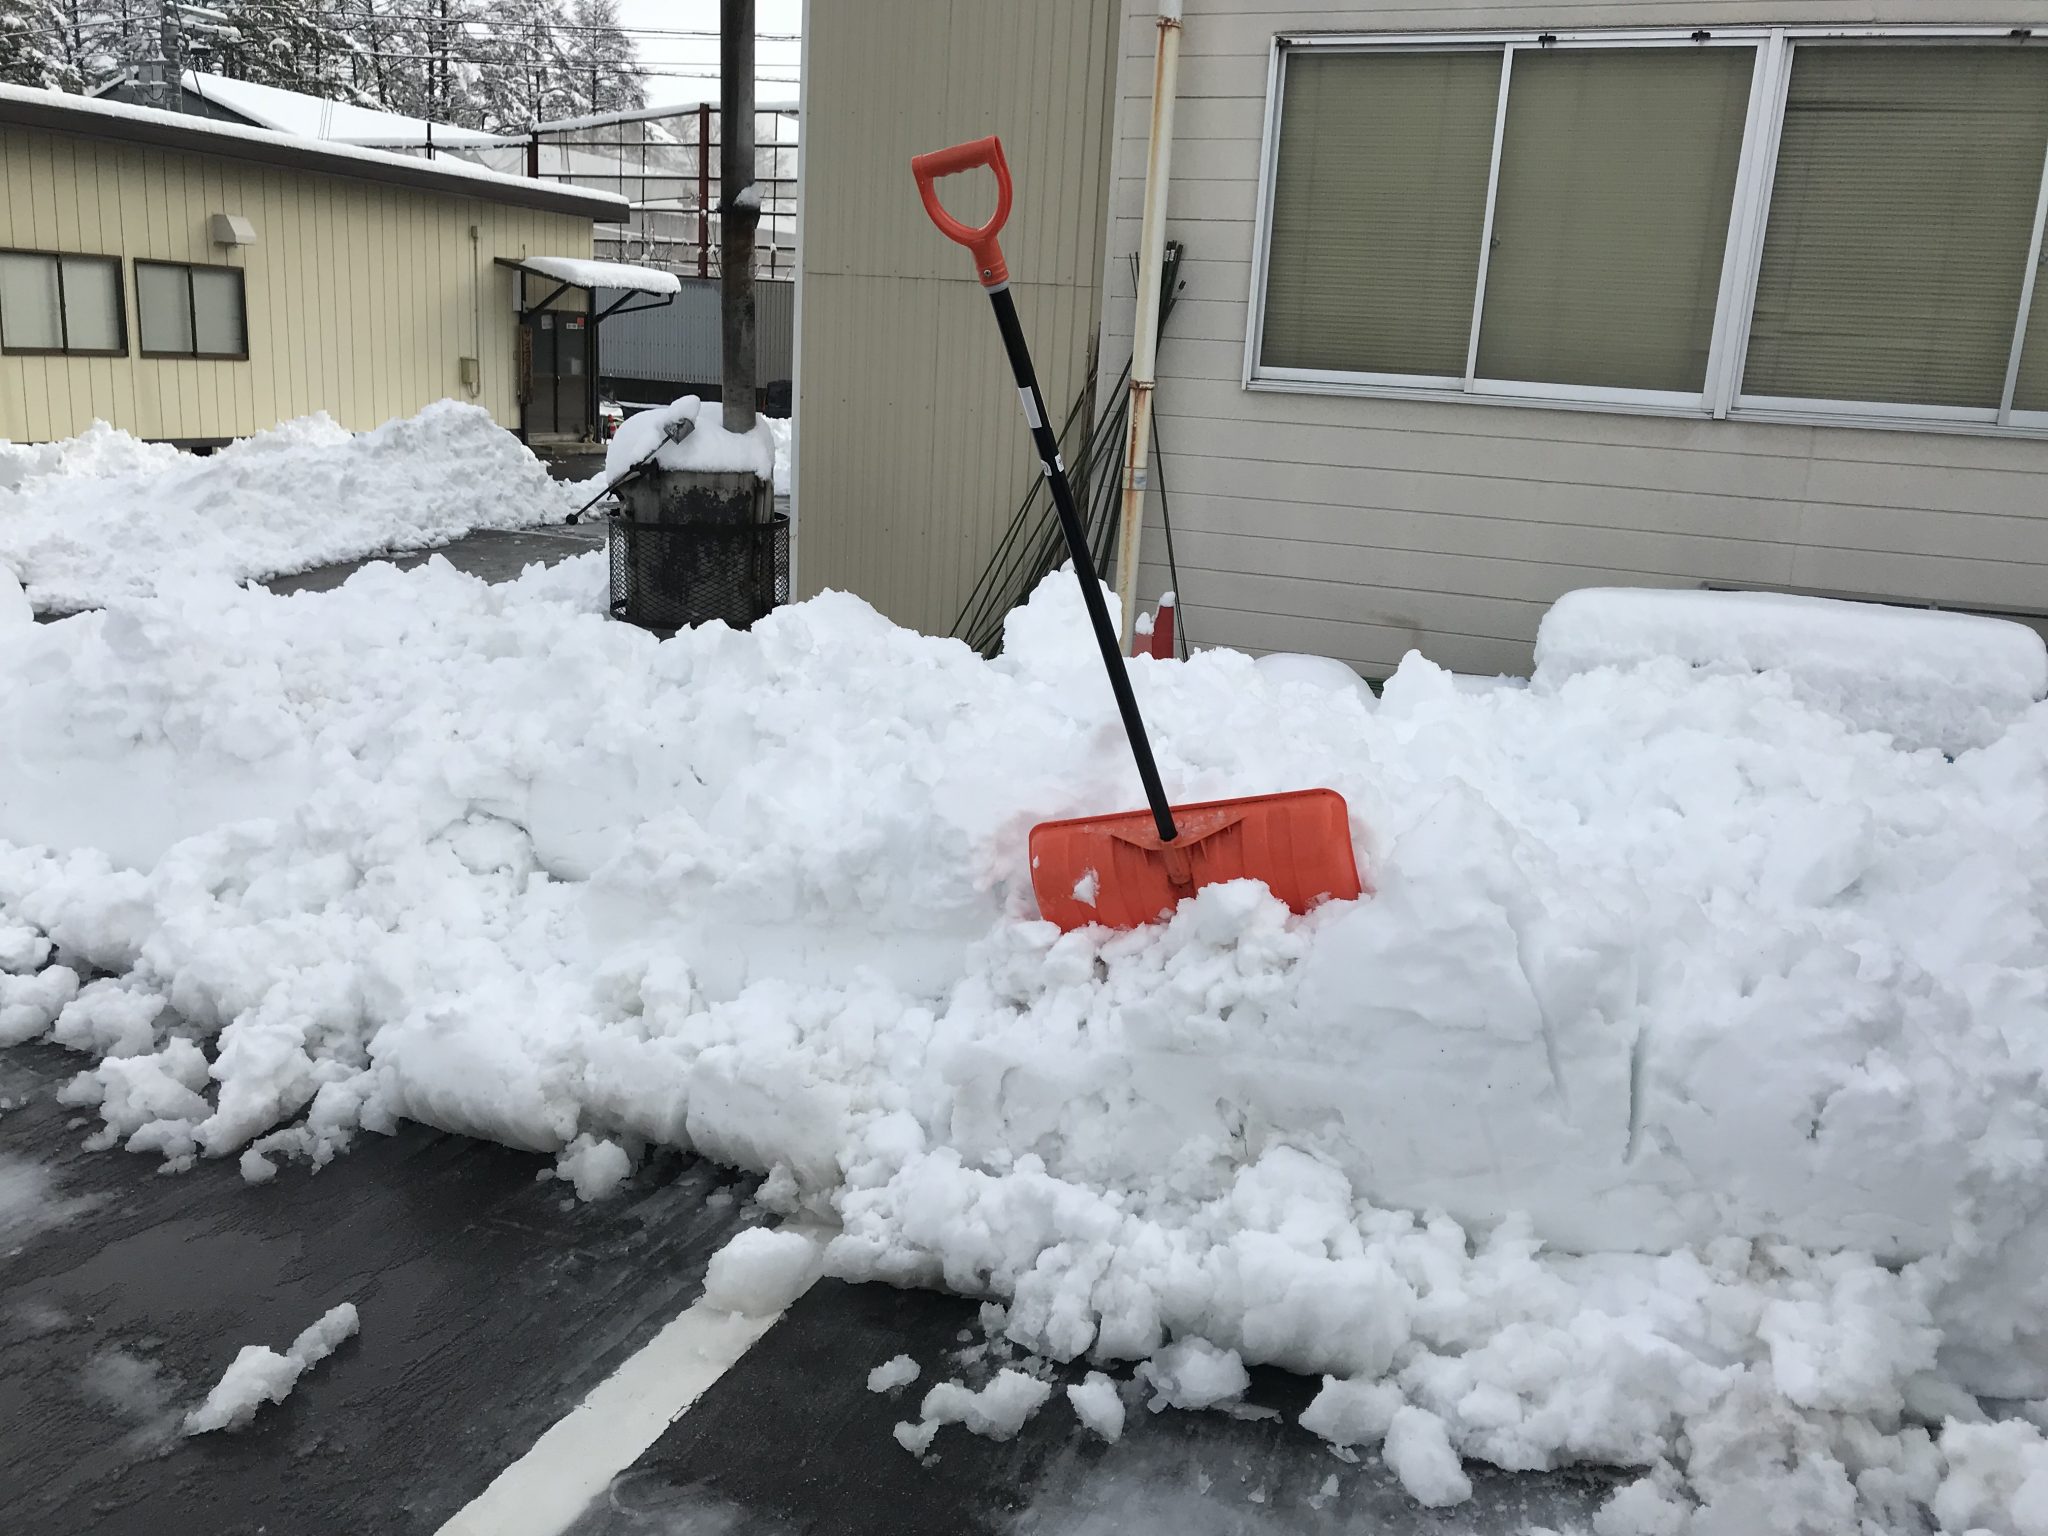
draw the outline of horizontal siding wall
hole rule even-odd
[[[1766,424],[1244,390],[1241,384],[1269,53],[1275,33],[1894,22],[2041,25],[2042,7],[2011,0],[1967,7],[1942,0],[1785,0],[1781,3],[1433,4],[1187,0],[1167,233],[1184,244],[1183,288],[1161,349],[1157,408],[1186,630],[1195,644],[1327,653],[1381,677],[1411,648],[1458,670],[1525,673],[1539,616],[1564,591],[1591,584],[1757,585],[1998,609],[2048,611],[2048,443],[1979,436]],[[1103,376],[1112,378],[1129,357],[1133,303],[1128,263],[1138,240],[1157,6],[1126,5],[1106,259]],[[1170,585],[1156,495],[1147,525],[1139,588],[1148,598]]]
[[[294,173],[219,157],[160,151],[68,134],[0,129],[0,246],[122,255],[130,355],[125,358],[0,357],[0,438],[33,442],[75,435],[99,418],[144,438],[192,440],[244,436],[284,420],[324,410],[352,429],[366,429],[445,397],[474,399],[508,427],[518,424],[513,276],[494,256],[590,254],[590,220],[339,176]],[[131,262],[138,257],[243,268],[250,357],[246,361],[142,358]],[[212,244],[207,223],[214,212],[241,213],[257,230],[254,245],[232,248]],[[479,356],[481,389],[473,398],[461,385],[459,358]]]
[[[888,5],[813,4],[807,24],[797,407],[798,580],[801,596],[832,587],[856,592],[901,624],[948,633],[1036,471],[995,326],[964,251],[942,238],[923,212],[908,165],[911,155],[997,132],[1015,177],[1015,203],[1001,241],[1045,398],[1062,415],[1085,385],[1098,319],[1115,62],[1116,0],[894,0]],[[973,178],[944,183],[963,217],[980,218]]]

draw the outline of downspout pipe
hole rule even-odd
[[[1128,643],[1134,624],[1155,379],[1167,201],[1182,23],[1182,0],[1161,0],[1158,13],[1155,69],[1140,237],[1127,441],[1125,452],[1116,574],[1121,611],[1120,633]]]

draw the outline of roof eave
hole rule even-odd
[[[492,180],[443,172],[428,161],[411,164],[361,161],[324,152],[317,146],[282,136],[271,139],[227,135],[169,122],[68,109],[62,104],[0,95],[0,124],[74,134],[159,149],[181,150],[297,170],[367,180],[614,222],[630,211],[624,199],[546,181]]]

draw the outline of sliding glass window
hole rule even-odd
[[[2048,430],[2048,293],[2035,294],[2048,206],[2048,45],[1993,28],[1835,30],[1755,27],[1721,32],[1285,40],[1278,47],[1245,379],[1254,386],[1477,397],[1698,414]]]

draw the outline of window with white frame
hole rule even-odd
[[[0,249],[0,350],[10,354],[122,355],[127,351],[119,258],[106,256]]]
[[[1573,403],[1629,409],[2048,429],[2048,297],[2034,305],[2048,169],[2048,46],[1993,29],[1908,33],[1743,29],[1721,32],[1280,40],[1276,47],[1246,383],[1259,386]]]

